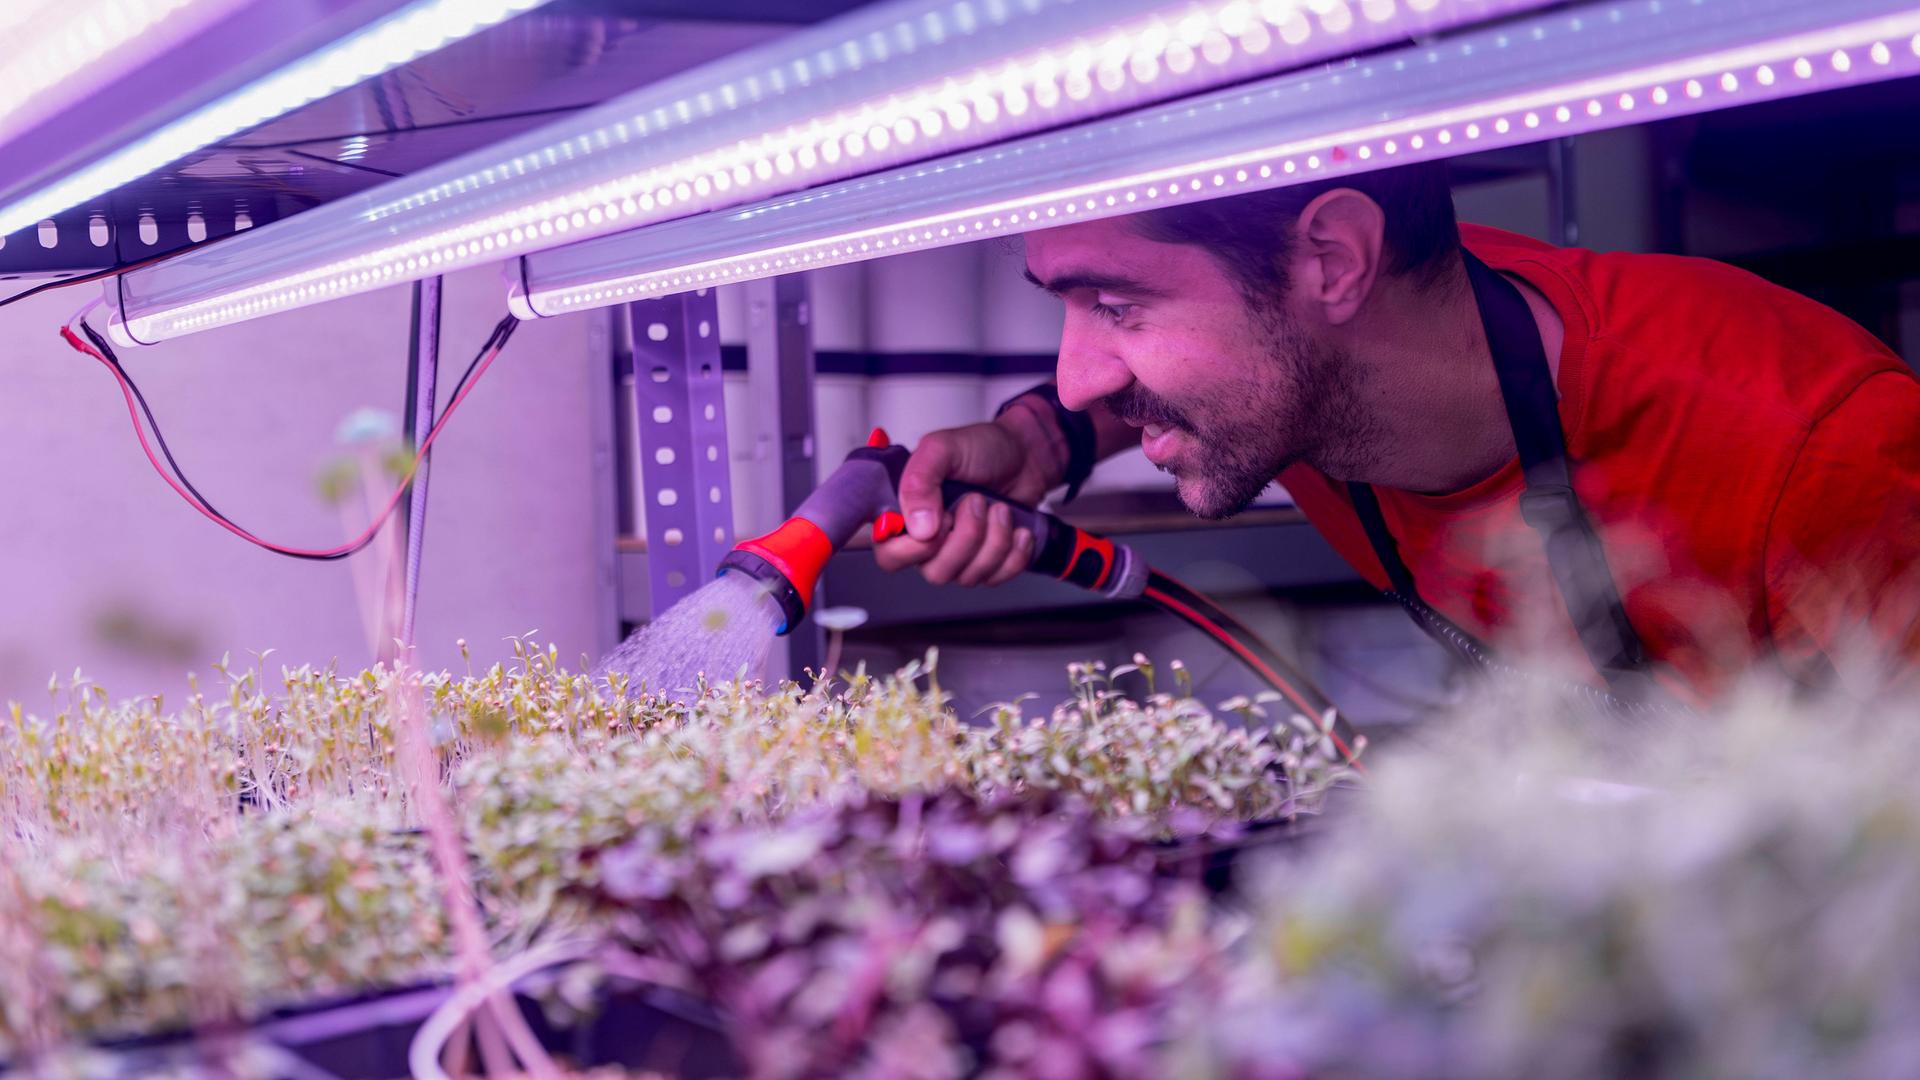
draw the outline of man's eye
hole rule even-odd
[[[1112,304],[1096,302],[1091,305],[1090,312],[1096,316],[1111,323],[1117,323],[1133,310],[1136,305],[1120,303]]]

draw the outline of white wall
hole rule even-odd
[[[266,553],[231,536],[187,507],[153,472],[138,448],[119,392],[109,374],[59,341],[56,327],[98,287],[76,285],[0,310],[0,697],[39,707],[49,675],[82,669],[117,697],[184,690],[184,673],[232,652],[276,648],[272,664],[339,661],[355,669],[372,659],[347,564],[302,562]],[[589,315],[525,324],[435,445],[418,634],[425,664],[457,664],[456,637],[471,640],[477,661],[506,654],[505,635],[537,629],[569,659],[596,649],[591,457]],[[399,414],[405,398],[409,289],[402,287],[122,353],[193,481],[223,511],[268,540],[324,548],[347,538],[340,512],[320,499],[314,482],[343,416],[365,405]],[[505,306],[498,272],[485,268],[448,279],[441,381],[443,398]],[[101,632],[109,619],[119,620],[121,635]]]

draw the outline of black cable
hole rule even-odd
[[[62,287],[88,283],[121,272],[115,268],[86,274],[71,278],[58,279],[38,284],[6,297],[0,300],[0,307],[4,307],[50,290]]]
[[[191,243],[130,262],[117,261],[113,266],[72,277],[47,281],[0,299],[0,308],[54,289],[96,281],[165,261],[182,254],[214,245],[239,234],[237,232],[195,243]],[[119,230],[115,229],[115,251],[119,251],[118,240]]]
[[[1253,654],[1290,688],[1300,694],[1317,715],[1335,707],[1332,701],[1310,678],[1244,622],[1206,595],[1157,570],[1149,570],[1149,581],[1151,587],[1190,609],[1205,622],[1196,622],[1187,614],[1172,608],[1174,614],[1217,639],[1216,626]],[[1255,668],[1256,673],[1267,679],[1267,674]]]
[[[187,478],[171,451],[155,420],[154,415],[144,395],[121,364],[109,343],[90,325],[83,321],[79,324],[81,330],[127,383],[156,438],[163,455],[184,487],[210,512],[222,518],[227,519]]]
[[[147,400],[120,363],[108,342],[83,320],[79,326],[93,344],[124,379],[147,419],[149,427],[153,432],[164,456],[185,488],[210,512],[230,522],[187,478],[172,453],[158,426]]]
[[[1347,718],[1335,708],[1329,696],[1241,620],[1209,598],[1160,571],[1150,569],[1146,599],[1212,637],[1235,654],[1313,723],[1330,712],[1333,717],[1332,735],[1343,756],[1353,763],[1358,737]]]
[[[213,506],[209,499],[193,484],[172,453],[163,433],[143,393],[118,359],[108,342],[83,320],[79,327],[124,380],[146,418],[150,429],[166,460],[183,486],[196,498],[207,512],[234,528],[252,533]],[[274,553],[311,561],[332,561],[346,557],[363,549],[372,537],[350,550],[322,556],[282,552]]]
[[[458,397],[476,369],[481,359],[490,351],[496,347],[503,348],[520,324],[520,319],[510,315],[505,317],[497,324],[487,340],[455,384],[447,399],[449,404]]]
[[[144,414],[163,455],[179,481],[200,503],[207,512],[233,528],[252,533],[216,508],[192,483],[173,455],[152,411],[137,384],[119,361],[110,344],[83,319],[78,327],[125,382]],[[503,347],[519,321],[509,314],[497,324],[466,369],[449,400],[453,401],[487,354],[497,346]],[[346,558],[364,549],[378,534],[377,530],[351,548],[325,555],[308,554],[284,551],[269,547],[264,549],[286,557],[308,561],[333,561]]]

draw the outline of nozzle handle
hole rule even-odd
[[[1130,548],[1045,512],[1010,499],[980,486],[949,480],[942,485],[943,502],[950,508],[966,495],[975,494],[1008,507],[1015,527],[1028,529],[1034,537],[1033,556],[1027,569],[1115,598],[1133,598],[1143,594],[1149,568]]]
[[[740,570],[767,582],[783,600],[789,626],[797,623],[811,605],[813,585],[831,553],[841,547],[862,524],[871,523],[879,541],[898,534],[901,528],[898,486],[911,452],[904,447],[885,443],[878,433],[872,445],[856,449],[795,511],[793,517],[771,534],[742,542],[723,568]],[[1008,507],[1015,527],[1028,529],[1035,539],[1028,569],[1118,599],[1143,596],[1150,568],[1127,547],[977,485],[949,480],[942,486],[943,502],[949,508],[966,495],[977,494]]]

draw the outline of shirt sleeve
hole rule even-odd
[[[1811,678],[1830,670],[1849,688],[1860,689],[1883,677],[1906,686],[1920,685],[1920,519],[1920,383],[1904,372],[1886,371],[1865,380],[1813,427],[1790,469],[1767,530],[1764,565],[1768,618],[1775,652],[1790,673]]]

